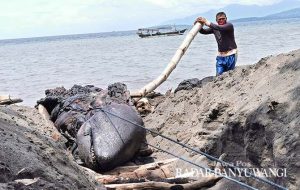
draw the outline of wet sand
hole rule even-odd
[[[201,88],[194,88],[190,90],[183,90],[159,99],[154,112],[144,118],[145,126],[179,141],[217,157],[224,153],[227,153],[226,161],[233,163],[241,162],[246,163],[251,167],[260,168],[267,168],[271,167],[287,169],[287,177],[279,178],[271,177],[272,180],[291,189],[297,189],[300,184],[299,164],[300,152],[299,144],[300,118],[300,49],[289,53],[263,58],[256,64],[238,67],[233,71],[228,72],[208,83]],[[209,160],[159,137],[148,134],[149,143],[192,160],[205,166],[213,163]],[[224,179],[211,189],[224,189],[225,185],[230,189],[240,189]],[[275,189],[267,185],[262,186],[253,181],[249,180],[250,184],[254,184],[263,189]],[[183,170],[193,167],[189,164],[179,163],[178,167]],[[169,156],[157,151],[153,156],[161,159]]]

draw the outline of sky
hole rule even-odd
[[[171,19],[183,17],[199,13],[208,11],[212,9],[219,8],[232,4],[254,5],[270,5],[278,2],[281,0],[232,0],[234,1],[224,0],[220,1],[214,0],[0,0],[0,39],[7,39],[58,35],[71,34],[92,33],[125,30],[133,30],[142,27],[147,27],[155,25]]]

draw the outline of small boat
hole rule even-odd
[[[158,36],[162,36],[179,35],[183,35],[187,29],[186,28],[181,30],[177,30],[176,27],[161,27],[157,28],[142,28],[138,29],[137,33],[139,37],[143,38],[147,37]]]

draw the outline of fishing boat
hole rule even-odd
[[[187,29],[187,28],[179,30],[177,30],[175,26],[173,27],[167,27],[149,28],[142,28],[138,29],[137,34],[139,37],[143,38],[155,36],[164,36],[179,35],[183,35]]]

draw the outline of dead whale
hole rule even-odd
[[[77,142],[80,157],[88,167],[101,170],[108,170],[128,161],[132,156],[132,152],[138,150],[144,140],[145,132],[142,128],[136,126],[128,122],[102,111],[97,111],[89,120],[84,123],[77,133]],[[112,103],[112,104],[103,106],[102,109],[109,112],[127,119],[140,125],[144,125],[142,120],[131,107],[125,104],[120,104]]]
[[[117,83],[111,85],[105,90],[89,85],[84,87],[75,84],[69,91],[62,87],[46,90],[46,97],[36,102],[43,105],[51,115],[51,119],[59,131],[68,139],[67,147],[78,147],[73,154],[78,154],[80,158],[86,166],[95,170],[103,171],[111,169],[128,161],[134,157],[145,140],[146,133],[144,129],[137,126],[126,121],[103,112],[105,110],[131,121],[139,125],[143,125],[143,122],[132,102],[129,93],[125,84]]]

